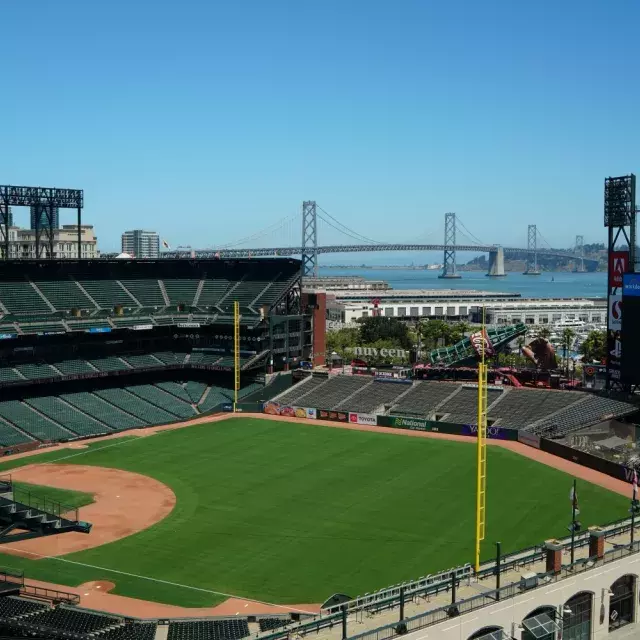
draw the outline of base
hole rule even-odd
[[[446,275],[439,275],[438,278],[441,279],[461,279],[462,277],[461,275],[455,274]]]
[[[533,276],[537,276],[541,275],[542,272],[540,271],[527,271],[523,272],[523,275]]]

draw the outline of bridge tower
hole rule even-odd
[[[575,271],[579,273],[585,273],[584,256],[584,235],[576,235],[575,246],[575,254],[577,258],[575,266]]]
[[[318,277],[317,230],[316,201],[304,201],[302,207],[302,260],[301,269],[303,277]]]
[[[456,212],[450,212],[445,214],[444,254],[444,261],[442,273],[437,277],[447,279],[462,278],[457,272],[456,267]]]
[[[524,275],[540,275],[540,271],[537,262],[537,227],[534,223],[533,225],[528,225],[528,234],[527,257],[527,266]]]

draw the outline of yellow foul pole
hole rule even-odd
[[[486,334],[485,323],[485,310],[483,306],[482,317],[482,332],[480,361],[478,372],[478,404],[477,427],[477,484],[476,507],[476,533],[475,556],[475,571],[478,572],[480,567],[480,561],[481,543],[485,536],[486,479],[487,475],[486,441],[487,421],[487,366],[485,362],[485,338]]]
[[[235,300],[234,305],[234,403],[233,410],[236,411],[238,400],[238,394],[240,387],[240,323],[239,302]]]

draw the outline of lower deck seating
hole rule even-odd
[[[93,366],[100,371],[106,371],[104,372],[122,370],[131,368],[125,361],[118,357],[105,357],[92,359],[90,361]]]
[[[275,618],[262,618],[258,620],[258,622],[261,633],[262,632],[279,629],[291,623],[291,619]]]
[[[45,604],[14,596],[8,596],[0,598],[0,619],[10,619],[44,610],[48,608]]]
[[[96,395],[117,407],[141,420],[145,425],[170,423],[176,421],[176,416],[160,408],[155,406],[124,389],[103,389],[95,392]]]
[[[219,405],[226,404],[233,401],[233,391],[230,389],[211,385],[205,397],[200,404],[200,410],[204,413],[212,410]]]
[[[171,394],[177,398],[189,404],[191,404],[193,401],[183,383],[171,382],[160,382],[155,384],[156,387],[166,392]]]
[[[188,381],[185,386],[185,390],[191,399],[195,404],[199,403],[207,387],[208,386],[204,383],[196,381]]]
[[[83,436],[102,434],[107,433],[111,431],[104,423],[100,422],[84,413],[55,396],[45,396],[25,400],[25,403],[35,408],[44,414],[78,435]]]
[[[153,405],[171,414],[173,418],[177,417],[186,418],[191,418],[195,416],[195,411],[191,405],[177,398],[173,395],[153,385],[138,385],[126,387],[126,390]]]
[[[231,620],[204,620],[189,622],[172,622],[169,626],[167,640],[239,640],[249,636],[249,629],[247,620],[229,619]]]
[[[119,627],[111,629],[94,637],[100,640],[154,640],[157,627],[156,623],[134,623],[132,624],[125,624]]]
[[[97,369],[90,364],[87,360],[77,359],[68,359],[70,360],[57,361],[52,363],[54,367],[64,375],[76,375],[86,373],[94,373]]]
[[[33,441],[32,439],[8,424],[4,421],[0,421],[0,446],[7,447],[18,445]]]
[[[63,631],[67,633],[82,634],[91,634],[119,623],[120,619],[109,616],[63,607],[52,608],[29,617],[28,621],[30,625]]]
[[[162,366],[163,363],[157,359],[153,355],[143,354],[139,354],[135,355],[125,355],[121,358],[126,361],[130,365],[135,368],[154,367]]]
[[[74,437],[73,433],[64,429],[49,419],[41,415],[24,403],[16,400],[9,400],[11,401],[0,402],[0,417],[4,418],[7,422],[13,424],[37,439],[43,441],[56,441],[68,439]]]
[[[339,404],[336,408],[342,410],[346,410],[363,413],[371,413],[380,407],[392,404],[402,393],[406,392],[410,389],[410,385],[388,382],[384,382],[374,380],[359,391],[353,396]]]
[[[148,423],[141,420],[123,411],[102,399],[92,393],[84,392],[63,394],[62,398],[85,413],[101,421],[116,430],[121,430],[141,427]]]

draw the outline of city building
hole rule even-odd
[[[30,206],[30,229],[36,229],[36,222],[39,217],[39,221],[38,228],[49,228],[48,213],[47,209],[40,207]],[[54,207],[52,212],[53,214],[53,222],[52,226],[55,230],[59,228],[59,207]]]
[[[497,325],[522,323],[532,325],[553,325],[564,322],[575,321],[598,325],[606,323],[607,307],[606,299],[524,299],[517,293],[503,293],[468,290],[359,290],[348,289],[336,290],[327,289],[327,319],[332,327],[352,323],[361,318],[377,315],[402,319],[437,319],[481,323],[483,307],[487,324]]]
[[[16,227],[9,227],[9,259],[20,259],[49,258],[49,237],[43,229],[40,237],[40,255],[36,257],[35,243],[36,235],[33,229],[23,229]],[[78,246],[77,225],[64,225],[60,228],[53,231],[53,258],[78,259]],[[96,236],[92,225],[81,225],[81,259],[87,259],[96,258],[100,255]],[[0,257],[4,258],[5,248],[4,226],[0,226]]]
[[[151,258],[158,258],[160,250],[160,241],[157,232],[144,230],[125,231],[122,235],[122,242],[121,246],[122,252],[131,255],[138,259]]]

